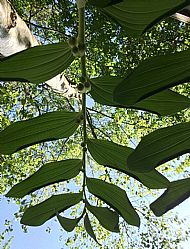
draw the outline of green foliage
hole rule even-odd
[[[19,150],[37,143],[68,137],[72,135],[79,125],[81,121],[80,116],[81,118],[81,113],[63,112],[50,112],[52,113],[47,113],[35,118],[29,120],[16,122],[8,127],[0,133],[0,140],[1,138],[0,147],[0,152],[4,154],[11,154]]]
[[[131,203],[125,191],[120,185],[120,178],[124,179],[125,185],[129,189],[131,177],[140,182],[142,191],[139,195],[143,196],[143,186],[154,189],[167,189],[163,195],[150,206],[158,217],[180,203],[189,196],[189,179],[171,182],[154,168],[159,165],[190,151],[189,136],[189,122],[184,123],[161,129],[156,121],[160,122],[161,118],[148,114],[148,120],[142,110],[161,115],[167,115],[176,114],[175,123],[181,122],[181,115],[176,113],[190,106],[190,99],[167,88],[174,86],[180,87],[179,83],[186,83],[189,78],[189,50],[178,53],[167,46],[162,49],[175,53],[161,56],[158,51],[163,46],[156,41],[154,52],[158,56],[145,60],[139,64],[139,60],[152,56],[152,51],[148,43],[143,43],[143,37],[138,41],[140,45],[133,47],[136,41],[132,36],[139,36],[164,18],[169,16],[186,5],[189,1],[178,0],[174,1],[142,1],[112,0],[98,1],[90,0],[89,4],[99,8],[85,17],[89,24],[84,30],[85,14],[84,9],[79,9],[78,41],[84,42],[87,33],[87,41],[92,34],[96,41],[87,45],[87,53],[80,56],[79,61],[75,60],[71,66],[74,57],[68,44],[64,42],[32,48],[2,60],[0,64],[0,80],[7,80],[28,81],[34,83],[40,83],[54,77],[70,66],[75,73],[70,77],[77,85],[80,77],[80,83],[84,87],[91,82],[91,90],[90,94],[94,100],[98,119],[93,118],[87,106],[87,97],[85,89],[77,103],[68,99],[68,107],[71,111],[62,111],[61,98],[57,98],[56,105],[52,105],[52,96],[32,98],[24,86],[22,92],[27,96],[18,102],[22,107],[22,111],[18,112],[19,118],[24,119],[29,116],[25,111],[25,105],[29,103],[37,108],[33,110],[29,120],[19,121],[9,126],[9,121],[4,121],[4,127],[8,126],[0,134],[0,153],[8,155],[33,145],[40,150],[45,141],[56,143],[47,143],[43,153],[49,159],[51,153],[55,152],[57,161],[47,163],[37,171],[37,166],[33,170],[33,175],[14,186],[8,193],[8,197],[22,197],[40,188],[54,184],[59,192],[62,182],[69,180],[82,172],[83,184],[75,178],[76,187],[80,186],[80,193],[67,193],[56,195],[51,192],[52,196],[44,201],[27,209],[21,220],[22,224],[33,226],[41,225],[51,218],[56,216],[63,229],[69,232],[80,228],[79,222],[84,216],[84,226],[88,234],[98,243],[96,236],[93,230],[94,220],[89,216],[89,212],[95,216],[102,227],[111,232],[119,233],[119,215],[130,225],[140,227],[140,218],[133,203]],[[59,16],[62,30],[57,30],[60,41],[71,33],[73,37],[76,33],[74,21],[76,17],[72,1],[67,4],[62,1],[57,1],[59,8],[54,12]],[[135,134],[138,138],[144,135],[144,131],[136,135],[137,127],[149,127],[149,121],[155,122],[154,128],[159,129],[151,133],[153,128],[145,132],[150,134],[144,137],[135,149],[105,140],[106,136],[110,138],[109,133],[112,129],[112,138],[127,145],[135,142],[135,136],[130,140],[131,134]],[[72,211],[77,214],[74,219],[61,216],[60,213],[78,204]],[[106,35],[105,44],[105,51],[101,51],[101,46],[97,46],[98,35]],[[124,38],[114,47],[114,40],[119,32],[124,32]],[[0,90],[3,95],[3,101],[8,102],[9,93],[4,86]],[[110,18],[120,24],[122,28],[114,25],[104,18],[105,14]],[[103,112],[105,126],[101,130],[98,122]],[[47,108],[41,110],[38,101],[44,101]],[[157,27],[157,33],[165,29],[161,22]],[[94,30],[90,26],[94,19],[97,36],[94,36]],[[43,16],[45,11],[40,14],[39,24],[43,24]],[[103,69],[95,64],[102,58],[101,65],[105,64]],[[154,30],[148,35],[152,44],[154,34]],[[113,49],[114,58],[110,58],[109,49]],[[126,128],[129,136],[122,141]],[[126,117],[133,118],[134,124],[130,124]],[[172,117],[166,117],[165,125],[168,121],[173,122]],[[90,204],[96,197],[99,199],[95,205]],[[182,86],[188,97],[188,86]],[[90,155],[100,165],[96,164],[86,155]],[[131,191],[136,192],[136,180]],[[58,23],[52,20],[47,20],[47,24]],[[117,170],[113,177],[110,173],[112,169]],[[105,175],[105,180],[109,179],[110,183],[103,180],[102,171]],[[41,5],[46,7],[46,1],[42,1]],[[95,178],[86,176],[91,172]],[[145,119],[139,119],[139,115],[144,115]],[[71,157],[82,159],[64,159]],[[130,45],[126,56],[125,50]],[[36,115],[38,111],[39,117],[31,118]],[[142,53],[135,58],[134,54]],[[27,5],[27,1],[19,4]],[[100,106],[96,103],[112,107]],[[87,133],[91,131],[93,138]],[[105,115],[102,110],[108,110]],[[59,140],[67,137],[66,141]],[[22,179],[27,176],[24,172]],[[7,109],[11,113],[11,106]],[[113,118],[113,125],[109,120]],[[82,215],[78,214],[82,208]],[[109,37],[111,32],[113,39]],[[95,63],[91,63],[91,57]],[[58,161],[59,157],[64,160]],[[2,159],[4,166],[4,155]]]
[[[49,219],[55,216],[56,216],[56,214],[65,210],[76,204],[82,200],[82,193],[71,193],[69,194],[65,194],[55,195],[35,206],[28,208],[24,214],[21,220],[21,223],[26,225],[35,226],[39,226],[46,222]]]
[[[114,100],[121,104],[127,105],[131,105],[144,99],[152,95],[168,88],[182,83],[186,83],[190,78],[189,69],[189,62],[190,50],[186,50],[181,52],[169,55],[160,56],[151,58],[144,61],[125,79],[117,86],[114,92]]]
[[[0,80],[8,80],[27,81],[35,83],[40,83],[44,81],[48,80],[60,73],[69,66],[74,59],[74,57],[71,52],[69,45],[66,43],[60,43],[56,44],[50,44],[42,46],[37,46],[26,50],[11,56],[7,58],[2,59],[0,63]]]
[[[157,1],[158,0],[147,1],[135,0],[137,1],[129,0],[124,0],[116,5],[109,6],[102,10],[104,12],[113,20],[117,22],[124,27],[126,27],[126,34],[134,36],[139,36],[148,29],[160,21],[165,17],[175,13],[179,9],[187,5],[187,1],[183,0],[171,1],[173,0]]]
[[[112,5],[122,2],[122,0],[102,0],[104,1],[100,0],[89,0],[89,3],[97,7],[103,8],[108,6],[111,5]]]
[[[124,104],[123,102],[128,100],[121,101],[120,98],[118,103],[113,100],[113,92],[117,85],[123,84],[123,78],[117,77],[103,76],[105,77],[98,77],[91,80],[92,88],[90,93],[93,99],[97,102],[104,105],[136,109],[148,111],[154,113],[161,115],[168,115],[176,113],[186,108],[190,107],[190,99],[170,90],[166,90],[159,93],[153,95],[133,105],[129,106]]]
[[[160,216],[175,207],[179,204],[186,199],[190,197],[190,179],[188,178],[186,179],[184,179],[172,182],[170,184],[166,191],[154,202],[150,205],[150,207],[155,214],[156,216]]]
[[[89,191],[96,196],[105,202],[118,212],[128,224],[135,226],[140,226],[140,219],[137,213],[131,204],[129,200],[125,191],[117,186],[114,185],[103,181],[98,179],[88,178],[87,179],[87,186]]]
[[[84,220],[84,226],[87,232],[90,236],[91,237],[95,240],[94,241],[100,245],[97,240],[92,227],[89,219],[88,214],[86,214]]]
[[[182,123],[174,126],[164,128],[157,130],[143,138],[133,153],[132,153],[127,160],[127,164],[128,168],[135,171],[144,172],[150,171],[161,164],[170,160],[176,157],[184,154],[190,152],[190,139],[189,141],[190,133],[190,122],[186,123]],[[143,161],[143,166],[141,165]]]
[[[169,184],[169,182],[167,178],[166,178],[161,174],[155,170],[153,170],[147,173],[138,173],[131,170],[128,170],[126,164],[127,160],[130,155],[134,150],[131,148],[119,145],[109,141],[103,140],[91,139],[87,141],[88,149],[95,161],[102,165],[116,169],[128,175],[141,182],[146,186],[149,188],[155,188],[157,189],[162,188],[166,188]]]
[[[58,214],[57,213],[57,218],[60,224],[63,228],[64,230],[68,232],[72,232],[75,228],[82,217],[82,216],[78,218],[74,219],[70,219],[62,216]]]
[[[113,211],[106,207],[101,207],[93,206],[88,203],[86,203],[86,206],[89,211],[97,218],[102,226],[106,229],[112,232],[116,232],[119,233],[119,217],[118,213]]]
[[[68,180],[76,176],[80,173],[80,171],[82,168],[82,161],[77,159],[69,159],[67,160],[59,161],[46,164],[43,166],[36,172],[31,176],[23,181],[14,186],[6,195],[8,197],[15,197],[19,198],[24,197],[24,196],[33,192],[38,189],[49,185],[55,183],[59,183],[57,182]]]

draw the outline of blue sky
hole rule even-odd
[[[51,220],[47,222],[43,226],[39,227],[30,227],[28,233],[25,233],[22,231],[20,223],[17,221],[14,222],[14,238],[11,244],[11,249],[60,249],[63,243],[59,242],[60,227],[58,223],[56,223],[52,218]],[[14,213],[18,211],[18,206],[15,204],[8,204],[5,197],[0,203],[1,210],[0,221],[0,232],[2,232],[4,228],[4,221],[5,219],[12,220],[14,217]],[[49,225],[53,228],[51,234],[47,233],[46,230]]]
[[[39,227],[30,227],[28,233],[23,232],[20,225],[18,221],[14,221],[14,238],[11,245],[11,249],[61,249],[61,248],[65,249],[69,247],[64,246],[64,242],[59,240],[59,236],[61,235],[60,228],[59,224],[52,219],[50,221],[46,222],[43,226]],[[0,202],[1,211],[0,220],[0,232],[2,232],[4,228],[4,219],[8,219],[12,220],[16,211],[18,211],[18,206],[15,204],[8,204],[4,196]],[[178,212],[181,218],[187,217],[187,220],[184,225],[190,227],[190,215],[189,211],[190,203],[190,198],[184,202],[174,209],[173,212]],[[190,241],[188,242],[182,243],[182,249],[189,249],[189,245]],[[49,225],[52,229],[50,234],[46,232],[46,229]]]

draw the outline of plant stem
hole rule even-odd
[[[84,44],[85,42],[85,8],[79,8],[78,10],[79,20],[78,35],[78,43],[80,43]]]
[[[86,199],[85,189],[86,181],[86,153],[87,147],[86,149],[87,138],[87,134],[86,127],[87,123],[86,121],[87,117],[86,112],[86,93],[83,93],[82,96],[82,104],[83,122],[83,170],[84,174],[83,181],[83,186],[84,198]],[[79,8],[78,11],[79,19],[78,38],[78,43],[81,44],[85,44],[85,8]],[[84,80],[86,77],[86,57],[84,52],[84,55],[80,58],[81,62],[81,75]]]

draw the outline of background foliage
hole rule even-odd
[[[93,7],[88,6],[87,11],[86,29],[87,49],[87,71],[91,78],[104,75],[123,75],[127,73],[145,59],[157,55],[164,55],[188,49],[190,44],[188,34],[190,27],[171,18],[166,19],[155,26],[138,39],[127,36],[125,30],[121,29],[118,25],[113,23]],[[141,247],[146,248],[168,248],[174,248],[182,240],[188,237],[189,231],[182,232],[174,228],[169,224],[183,222],[174,215],[168,214],[157,220],[147,207],[158,194],[157,190],[149,190],[141,184],[122,173],[99,165],[93,165],[93,175],[101,179],[110,181],[125,189],[141,216],[143,225],[139,232],[121,221],[120,228],[120,236],[112,235],[100,226],[90,213],[93,227],[98,227],[96,234],[97,240],[102,244],[108,247],[114,243],[117,247],[137,248]],[[176,114],[163,117],[143,111],[102,106],[92,100],[89,93],[88,104],[91,124],[88,128],[88,134],[92,133],[100,139],[104,139],[127,146],[135,147],[143,136],[159,128],[183,122],[189,122],[190,110],[187,109]],[[2,82],[0,86],[1,98],[1,126],[2,130],[12,122],[38,116],[49,111],[56,111],[63,110],[70,111],[74,108],[78,110],[81,102],[75,99],[67,99],[60,95],[55,93],[44,84],[37,85],[13,82]],[[80,142],[81,130],[79,129],[71,138],[65,139],[32,146],[12,155],[1,155],[1,179],[0,188],[1,194],[5,194],[11,187],[36,171],[42,165],[52,160],[61,160],[69,158],[77,158],[81,157]],[[12,1],[18,12],[28,24],[38,39],[44,44],[59,41],[65,41],[69,36],[77,33],[77,10],[73,1]],[[50,189],[45,188],[20,201],[17,199],[20,209],[16,216],[19,220],[22,212],[29,206],[45,199],[53,193],[74,191],[72,182],[69,184],[65,183],[52,185]],[[185,155],[159,167],[159,171],[164,173],[170,180],[175,180],[188,177],[189,155]],[[81,248],[93,244],[84,231],[83,224],[79,224],[74,235],[67,234],[69,239],[63,238],[65,244],[73,248]],[[77,82],[80,75],[79,63],[77,59],[65,73],[72,82]],[[185,96],[190,96],[190,89],[188,83],[172,88]],[[77,190],[81,184],[82,178],[81,174],[73,180]],[[76,206],[67,213],[71,215],[77,210],[82,211]],[[92,199],[93,203],[102,204],[96,199]]]

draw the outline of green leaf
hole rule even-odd
[[[98,241],[97,240],[92,227],[88,216],[86,213],[84,220],[84,226],[86,230],[86,231],[90,236],[91,237],[95,240],[94,241],[100,245]]]
[[[69,45],[66,43],[59,43],[55,44],[51,44],[40,46],[33,47],[13,55],[3,59],[0,62],[0,80],[10,80],[27,81],[35,83],[40,83],[44,81],[48,80],[52,78],[60,73],[69,66],[74,59],[74,57],[71,52]]]
[[[0,153],[5,154],[11,154],[17,151],[37,143],[54,140],[68,137],[72,135],[78,127],[80,123],[80,113],[56,111],[57,112],[52,112],[44,114],[38,117],[27,120],[14,123],[1,132],[0,133]]]
[[[178,205],[186,199],[190,197],[190,178],[186,178],[188,179],[184,179],[176,181],[170,183],[170,185],[166,191],[155,201],[150,205],[150,207],[156,216],[160,216]]]
[[[190,152],[190,122],[186,122],[188,123],[183,123],[169,127],[160,129],[153,132],[142,138],[142,139],[138,146],[128,158],[127,161],[127,167],[131,170],[141,172],[146,172],[150,171],[161,164],[184,154]]]
[[[57,213],[57,218],[60,224],[63,228],[65,230],[68,232],[72,232],[74,230],[81,218],[81,217],[74,219],[67,218],[62,216],[58,214]]]
[[[127,196],[125,191],[117,186],[103,181],[98,179],[89,178],[88,177],[86,181],[88,189],[91,193],[105,202],[118,212],[123,218],[125,221],[131,225],[136,226],[140,226],[140,219],[137,213],[131,204]]]
[[[144,110],[152,112],[163,116],[165,115],[169,115],[174,114],[185,109],[190,107],[190,98],[184,96],[173,91],[169,90],[164,90],[164,91],[157,93],[133,105],[132,108]]]
[[[55,183],[59,183],[57,182],[68,180],[78,175],[82,167],[82,161],[78,159],[70,159],[62,161],[49,163],[44,165],[35,173],[20,183],[16,184],[6,195],[8,197],[18,197],[20,198],[28,194],[33,192],[38,189],[49,185]]]
[[[149,1],[147,0],[123,0],[122,2],[115,5],[103,8],[102,11],[110,17],[114,21],[120,24],[121,26],[126,27],[126,31],[128,35],[139,36],[150,28],[158,22],[165,18],[170,16],[187,5],[190,1],[180,0],[166,0],[162,1],[154,0]]]
[[[131,148],[125,147],[114,143],[109,141],[93,139],[88,139],[87,141],[88,149],[95,161],[102,165],[110,167],[120,171],[134,178],[142,183],[149,188],[157,189],[162,188],[167,188],[167,187],[169,183],[168,179],[166,178],[156,170],[152,170],[151,172],[145,173],[139,173],[129,170],[126,165],[127,159],[129,156],[134,150]]]
[[[121,82],[116,88],[114,92],[114,101],[115,101],[123,105],[132,105],[154,94],[176,85],[190,81],[190,49],[181,52],[177,52],[173,54],[165,55],[149,58],[141,63],[138,67]]]
[[[90,0],[88,1],[90,5],[91,4],[97,7],[103,8],[109,6],[116,4],[123,1],[124,0]]]
[[[82,200],[82,192],[80,193],[75,193],[65,194],[55,195],[46,200],[41,203],[31,207],[26,210],[21,220],[21,223],[25,225],[34,226],[39,226],[43,224],[48,220],[53,217],[58,213],[62,212],[67,209],[76,204]]]
[[[170,90],[166,90],[149,97],[131,106],[127,105],[120,104],[113,100],[113,94],[114,90],[118,84],[123,81],[123,78],[119,77],[107,76],[91,79],[91,91],[90,93],[93,99],[97,102],[104,105],[120,107],[127,108],[135,109],[139,109],[147,111],[161,115],[166,115],[173,114],[177,112],[187,108],[190,107],[190,99],[173,91]]]
[[[86,206],[89,211],[97,218],[102,226],[106,229],[112,232],[120,233],[119,232],[119,216],[117,212],[113,211],[106,207],[99,207],[93,206],[87,203],[86,202]]]

